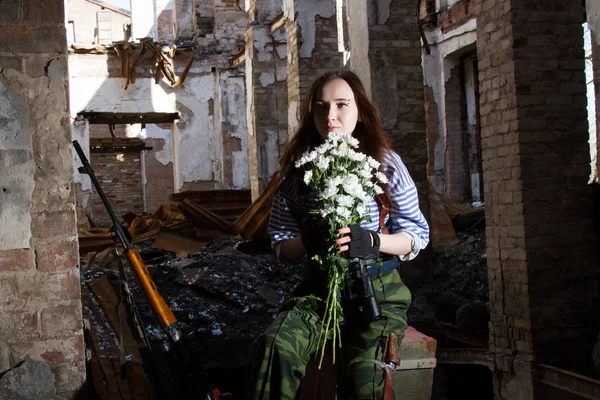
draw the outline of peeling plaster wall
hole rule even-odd
[[[4,172],[0,173],[0,225],[4,233],[0,235],[0,250],[30,248],[31,230],[30,231],[31,217],[30,211],[33,191],[35,186],[33,177],[35,168],[32,151],[28,121],[29,117],[27,107],[22,99],[12,92],[0,82],[0,170]]]
[[[229,105],[223,114],[213,106],[220,103],[219,88],[215,83],[216,77],[215,73],[209,72],[203,67],[192,68],[184,84],[175,89],[162,84],[156,85],[151,78],[139,78],[124,91],[123,87],[125,82],[124,78],[109,78],[98,76],[90,77],[85,75],[85,58],[69,69],[73,72],[71,79],[71,114],[73,118],[81,111],[142,113],[149,112],[179,112],[181,119],[175,121],[175,147],[177,175],[174,179],[177,181],[176,190],[181,190],[186,182],[210,182],[210,188],[227,186],[223,181],[221,153],[221,130],[220,123],[224,121],[239,130],[246,129],[245,118],[240,118],[238,111]],[[87,55],[86,59],[89,66],[93,57],[101,59],[106,56]],[[82,139],[87,134],[79,127],[74,127]],[[246,185],[243,179],[236,179],[236,185]],[[216,112],[220,113],[218,117],[214,117]],[[233,115],[226,114],[231,110]]]
[[[294,9],[296,13],[296,21],[300,28],[300,36],[302,40],[302,45],[299,49],[299,56],[303,58],[308,58],[312,56],[312,53],[315,46],[316,16],[318,15],[324,18],[330,18],[336,15],[336,10],[335,3],[330,1],[314,0],[295,0]]]
[[[450,73],[459,62],[458,58],[449,55],[476,42],[476,19],[471,19],[465,25],[444,34],[440,29],[433,31],[426,31],[426,36],[431,48],[430,56],[424,50],[422,54],[422,61],[425,86],[432,88],[434,98],[438,108],[439,134],[435,143],[428,143],[433,149],[434,158],[429,160],[430,165],[429,172],[430,179],[435,189],[440,193],[445,193],[445,172],[447,137],[447,133],[445,101],[445,84],[450,78]],[[428,126],[428,130],[435,129]],[[436,138],[431,136],[427,139]]]
[[[249,187],[248,152],[248,143],[245,102],[244,101],[246,95],[243,75],[236,75],[226,72],[220,76],[221,96],[221,115],[227,116],[227,119],[222,123],[226,125],[227,131],[225,134],[229,137],[223,139],[224,144],[228,141],[239,141],[239,145],[231,146],[231,180],[226,179],[225,183],[229,188],[240,189]],[[224,154],[228,156],[229,151]]]
[[[367,3],[363,0],[347,0],[348,28],[346,31],[348,32],[349,52],[348,67],[357,74],[363,83],[368,95],[371,96],[371,78],[369,58],[368,56],[369,50],[369,33],[368,20],[364,17],[367,13]]]

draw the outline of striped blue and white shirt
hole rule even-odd
[[[382,163],[383,170],[389,181],[389,191],[392,203],[388,215],[385,220],[385,226],[390,234],[401,232],[413,240],[414,245],[411,253],[398,257],[402,261],[408,261],[416,257],[420,250],[425,248],[429,241],[429,226],[420,210],[417,191],[415,185],[399,155],[392,151],[385,151]],[[300,207],[298,189],[293,179],[286,179],[280,186],[274,197],[268,229],[272,244],[276,250],[284,240],[290,239],[300,234],[300,221],[303,213]],[[368,213],[372,220],[360,223],[363,228],[381,233],[379,225],[379,210],[376,200],[372,199]]]

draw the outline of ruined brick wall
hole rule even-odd
[[[251,7],[248,14],[253,22],[249,26],[246,36],[246,82],[247,94],[249,141],[251,184],[252,195],[254,199],[264,190],[274,172],[278,169],[278,162],[287,142],[287,85],[286,36],[282,28],[272,32],[271,23],[281,10],[269,1],[251,2]]]
[[[298,30],[297,23],[292,19],[286,17],[285,27],[286,31],[287,51],[287,85],[288,121],[288,137],[297,131],[300,114],[301,100],[300,95],[298,49]]]
[[[445,109],[446,131],[445,164],[445,172],[446,178],[445,195],[454,200],[461,202],[468,200],[467,196],[470,179],[467,163],[467,150],[468,150],[466,126],[466,108],[464,86],[464,82],[462,78],[462,64],[458,58],[454,58],[451,60],[447,60],[446,63],[453,62],[454,68],[444,68],[450,75],[446,76],[445,87]]]
[[[600,141],[598,141],[598,136],[600,133],[600,46],[596,40],[596,36],[592,31],[591,38],[591,43],[593,71],[594,90],[596,101],[595,115],[596,121],[596,163],[592,167],[592,175],[596,183],[600,183],[600,158],[598,150],[600,147]]]
[[[288,82],[288,101],[289,106],[288,119],[288,133],[293,133],[297,129],[300,107],[310,86],[316,77],[327,71],[339,69],[343,66],[343,56],[339,49],[338,44],[339,35],[336,14],[336,2],[331,0],[323,1],[294,1],[288,0],[283,3],[286,16],[286,32],[288,48],[288,68],[287,72]]]
[[[490,347],[496,352],[496,389],[507,390],[511,385],[511,376],[502,373],[518,370],[535,356],[537,361],[560,365],[567,362],[573,366],[588,361],[598,328],[598,295],[595,254],[591,221],[591,192],[586,185],[589,174],[589,159],[584,70],[581,3],[532,2],[521,0],[499,2],[483,0],[477,20],[481,127],[486,215],[491,321]]]
[[[119,219],[128,212],[139,214],[143,211],[144,202],[142,194],[142,180],[139,153],[92,153],[90,157],[90,163],[107,198],[116,215]],[[98,226],[112,227],[112,222],[96,192],[91,194],[91,218]]]
[[[173,13],[171,9],[165,9],[159,14],[157,22],[157,33],[158,37],[157,40],[161,42],[165,42],[174,39],[173,24]]]
[[[44,360],[51,365],[59,395],[70,399],[81,387],[85,378],[85,373],[75,208],[72,186],[71,135],[67,102],[67,48],[63,0],[51,0],[43,3],[31,0],[2,1],[0,16],[0,119],[5,122],[0,124],[0,158],[3,169],[0,179],[0,226],[0,325],[0,374],[26,359]]]
[[[424,92],[423,83],[423,69],[421,63],[421,45],[417,22],[417,7],[413,0],[393,0],[389,2],[374,2],[369,4],[369,59],[371,66],[371,84],[374,101],[381,113],[384,129],[390,134],[393,147],[401,156],[416,184],[419,191],[421,209],[428,215],[429,205],[427,171],[427,145],[425,127]]]

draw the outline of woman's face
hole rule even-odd
[[[341,135],[346,135],[351,136],[359,119],[359,114],[353,91],[347,82],[340,78],[326,82],[316,94],[313,106],[313,114],[314,122],[320,135],[325,138],[332,132]]]

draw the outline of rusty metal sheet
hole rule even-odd
[[[272,202],[279,183],[278,175],[274,174],[264,191],[234,222],[234,224],[244,239],[251,239],[257,237],[267,237],[267,228],[271,210]]]

